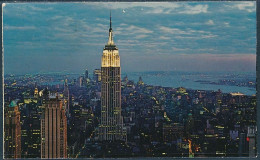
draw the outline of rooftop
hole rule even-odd
[[[12,102],[9,104],[9,107],[16,107],[17,105],[16,101],[12,100],[14,101],[10,101]]]

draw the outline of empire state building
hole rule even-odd
[[[103,50],[103,53],[101,63],[101,119],[99,127],[99,141],[126,141],[126,133],[123,127],[123,120],[121,114],[121,75],[120,58],[118,49],[114,43],[112,32],[113,34],[111,18],[111,13],[110,16],[110,20],[109,37],[108,42]]]

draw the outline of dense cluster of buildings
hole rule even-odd
[[[222,93],[221,91],[189,90],[183,87],[177,88],[147,85],[140,77],[138,82],[130,81],[127,76],[121,79],[120,59],[118,49],[113,42],[111,20],[110,18],[109,40],[103,51],[101,69],[95,69],[91,79],[87,69],[84,75],[74,78],[59,75],[47,76],[36,75],[10,76],[5,80],[4,144],[5,150],[4,154],[6,158],[60,158],[123,157],[131,157],[135,156],[142,157],[152,156],[161,157],[189,157],[244,156],[256,156],[256,96],[248,96],[238,93]],[[45,83],[46,77],[51,80],[59,79],[63,84]]]

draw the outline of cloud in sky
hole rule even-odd
[[[29,69],[23,68],[19,63],[31,63],[30,72],[47,69],[43,64],[51,66],[57,70],[66,68],[69,71],[80,71],[85,68],[94,69],[99,67],[102,50],[108,39],[109,19],[110,8],[112,11],[112,25],[114,32],[114,40],[119,49],[122,61],[127,63],[122,65],[122,70],[135,71],[143,70],[146,68],[156,70],[154,67],[149,67],[148,63],[157,64],[158,69],[172,70],[174,66],[180,70],[188,67],[178,67],[173,65],[188,64],[195,60],[203,64],[202,59],[209,62],[219,63],[224,65],[218,65],[219,69],[209,64],[205,64],[205,68],[197,67],[198,70],[225,70],[228,65],[232,66],[229,70],[240,70],[236,63],[241,64],[245,64],[245,70],[254,70],[255,61],[256,45],[256,19],[255,2],[151,2],[135,2],[131,3],[113,2],[87,2],[85,3],[37,3],[7,4],[4,8],[4,34],[5,68],[5,72],[16,72],[18,67],[25,72]],[[219,55],[225,57],[229,54],[232,58],[227,61],[218,57]],[[132,63],[141,63],[136,66]],[[134,59],[133,62],[125,62]],[[53,59],[48,61],[48,57]],[[168,66],[168,68],[163,68],[163,66]],[[158,67],[161,63],[162,67]]]
[[[236,4],[233,6],[241,10],[246,10],[248,12],[254,12],[256,9],[255,3],[253,2],[243,2]]]
[[[89,5],[91,5],[100,7],[108,9],[123,9],[121,10],[136,8],[141,9],[139,10],[144,11],[141,13],[150,14],[174,14],[194,14],[207,13],[208,9],[208,5],[206,4],[185,3],[171,2],[162,2],[164,3],[158,2],[143,2],[145,3],[136,2],[128,3],[114,2],[102,3],[104,2],[91,3],[87,2],[84,4]]]
[[[214,21],[213,20],[209,20],[205,23],[208,25],[214,25]]]
[[[142,27],[140,27],[133,25],[128,26],[126,25],[127,26],[122,25],[125,27],[117,27],[115,30],[116,34],[126,35],[133,34],[131,35],[145,34],[149,34],[154,32],[150,30]]]
[[[4,30],[33,30],[37,28],[34,26],[4,26]]]
[[[171,34],[190,34],[190,32],[186,32],[182,30],[177,28],[173,28],[162,26],[160,26],[159,29],[163,32]]]
[[[207,13],[208,11],[208,5],[197,5],[193,6],[187,5],[185,8],[185,10],[178,12],[181,14],[192,14]]]

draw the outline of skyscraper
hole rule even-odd
[[[66,111],[66,116],[69,117],[70,115],[69,100],[69,90],[68,85],[68,81],[66,78],[64,85],[64,89],[63,93],[64,97],[64,103]]]
[[[99,127],[99,140],[104,141],[115,141],[119,140],[122,141],[126,141],[126,133],[123,127],[123,120],[121,114],[121,76],[120,59],[118,49],[114,43],[113,39],[112,30],[111,13],[110,16],[110,20],[109,37],[108,42],[104,49],[103,48],[103,53],[101,63],[101,119]]]
[[[138,83],[136,84],[140,85],[144,85],[144,83],[141,76],[140,75]]]
[[[254,126],[249,126],[248,129],[248,133],[247,135],[249,143],[249,157],[255,157],[256,155],[256,139],[255,141],[256,135],[256,127]]]
[[[89,78],[88,69],[86,69],[85,72],[85,79],[88,79]]]
[[[238,156],[241,157],[246,155],[246,149],[247,151],[246,147],[247,149],[246,145],[247,147],[246,139],[246,134],[244,133],[240,133],[239,138],[239,145],[238,152]]]
[[[42,115],[41,122],[41,158],[67,158],[67,121],[65,113],[65,109],[61,100],[59,100],[57,95],[57,97],[55,98],[51,98],[46,101],[45,105],[45,109]]]
[[[100,82],[101,80],[101,70],[99,69],[95,69],[93,72],[93,80],[97,82]]]
[[[19,108],[15,101],[11,101],[10,105],[7,107],[5,107],[5,118],[4,123],[5,121],[4,128],[4,143],[5,153],[4,151],[5,158],[21,158],[21,130],[20,117],[20,113]]]

